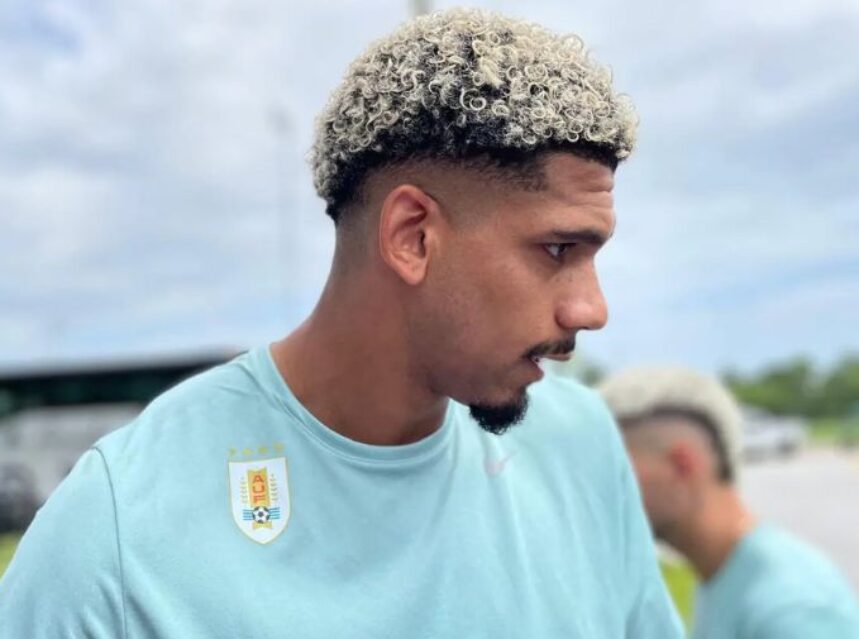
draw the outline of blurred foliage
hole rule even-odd
[[[828,370],[818,371],[808,358],[797,358],[767,367],[757,374],[743,375],[733,372],[724,373],[724,380],[741,402],[764,409],[775,414],[786,415],[797,415],[809,418],[859,418],[859,354],[851,354],[844,357]]]
[[[675,605],[687,629],[691,628],[694,606],[694,594],[697,581],[691,568],[683,560],[675,560],[663,559],[660,563],[662,574]]]
[[[815,443],[823,445],[838,445],[846,447],[859,447],[859,416],[844,418],[817,418],[810,421],[809,435]]]
[[[9,533],[0,535],[0,577],[4,573],[7,566],[11,560],[20,539],[21,535],[20,533]]]

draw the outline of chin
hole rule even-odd
[[[650,520],[652,534],[655,540],[670,545],[668,538],[670,535],[670,526],[668,526],[658,522],[654,523],[653,520]]]
[[[479,402],[469,404],[470,414],[483,430],[496,435],[500,435],[506,432],[510,427],[519,423],[524,419],[528,406],[528,395],[523,388],[519,393],[505,401],[488,403]]]

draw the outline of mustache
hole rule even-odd
[[[573,336],[563,341],[545,342],[537,345],[528,351],[525,356],[529,358],[549,356],[552,355],[564,355],[572,353],[575,349],[577,339]]]

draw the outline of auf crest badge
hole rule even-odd
[[[270,459],[236,462],[229,462],[229,480],[232,516],[239,529],[252,540],[265,545],[277,538],[287,525],[290,515],[290,507],[287,465],[284,456]]]

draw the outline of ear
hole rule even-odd
[[[684,479],[688,479],[700,473],[702,464],[702,460],[696,449],[682,441],[677,441],[672,444],[667,453],[672,468],[677,476]]]
[[[382,204],[379,225],[379,248],[382,259],[403,281],[410,285],[420,284],[426,276],[431,245],[435,234],[434,226],[440,219],[440,210],[437,202],[424,191],[414,185],[399,185],[389,193]]]

